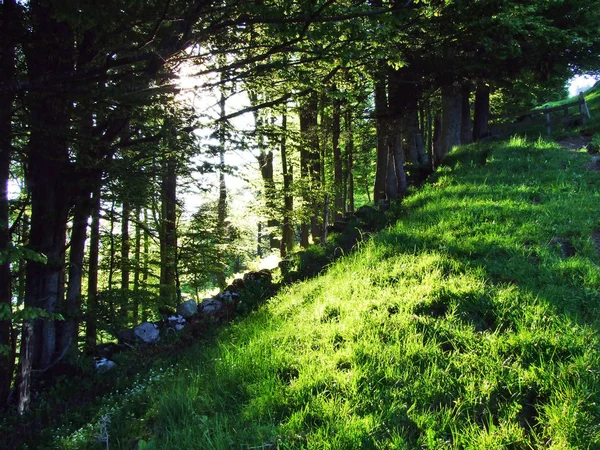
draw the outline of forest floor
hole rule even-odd
[[[75,431],[67,424],[34,448],[95,449],[109,449],[356,448],[390,449],[395,448],[600,448],[600,257],[598,249],[600,230],[600,172],[587,170],[593,158],[584,151],[569,152],[555,143],[516,137],[506,141],[458,148],[422,189],[413,191],[394,211],[399,221],[329,266],[322,275],[289,286],[249,316],[217,332],[216,338],[189,347],[175,360],[142,375],[132,387],[107,398],[87,425]]]

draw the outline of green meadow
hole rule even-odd
[[[592,157],[583,151],[573,152],[546,141],[515,138],[504,142],[459,147],[423,188],[414,191],[392,211],[398,221],[322,271],[318,277],[288,286],[249,316],[218,331],[215,339],[193,345],[171,365],[144,378],[123,394],[115,395],[87,427],[56,439],[53,448],[105,448],[118,449],[358,449],[469,448],[475,449],[600,448],[600,172],[590,169]]]

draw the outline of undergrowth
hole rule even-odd
[[[476,448],[481,449],[600,448],[600,258],[597,237],[600,232],[600,174],[587,168],[590,157],[584,153],[569,152],[551,143],[516,138],[505,142],[464,147],[449,156],[446,163],[421,190],[415,191],[403,202],[401,220],[334,263],[319,277],[291,285],[243,320],[219,331],[216,342],[191,346],[161,377],[139,384],[135,392],[117,396],[85,427],[74,433],[57,431],[52,442],[37,443],[36,448],[93,449],[106,448],[106,441],[99,438],[103,427],[111,449],[174,449],[291,448],[348,449]]]

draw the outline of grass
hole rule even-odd
[[[106,443],[97,438],[101,426],[107,427],[110,449],[300,449],[359,449],[466,448],[473,449],[600,448],[600,255],[591,235],[600,231],[600,173],[586,169],[590,156],[567,151],[551,143],[515,138],[505,142],[465,147],[454,152],[428,185],[412,193],[396,211],[401,220],[333,264],[319,277],[291,285],[248,317],[219,332],[216,341],[193,346],[159,377],[146,378],[124,394],[115,395],[89,424],[78,432],[56,432],[53,442],[39,443],[36,448],[106,449]]]

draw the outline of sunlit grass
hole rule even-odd
[[[168,375],[148,385],[144,395],[116,401],[110,428],[110,449],[131,449],[142,438],[145,448],[168,449],[296,448],[331,449],[475,448],[479,449],[600,448],[600,293],[599,256],[591,235],[600,229],[600,173],[587,170],[588,154],[568,152],[551,143],[515,138],[503,143],[459,148],[423,189],[413,192],[404,202],[398,222],[334,264],[320,277],[292,285],[244,320],[221,331],[217,343],[192,347]],[[73,436],[49,444],[49,448],[103,448],[90,430]]]

